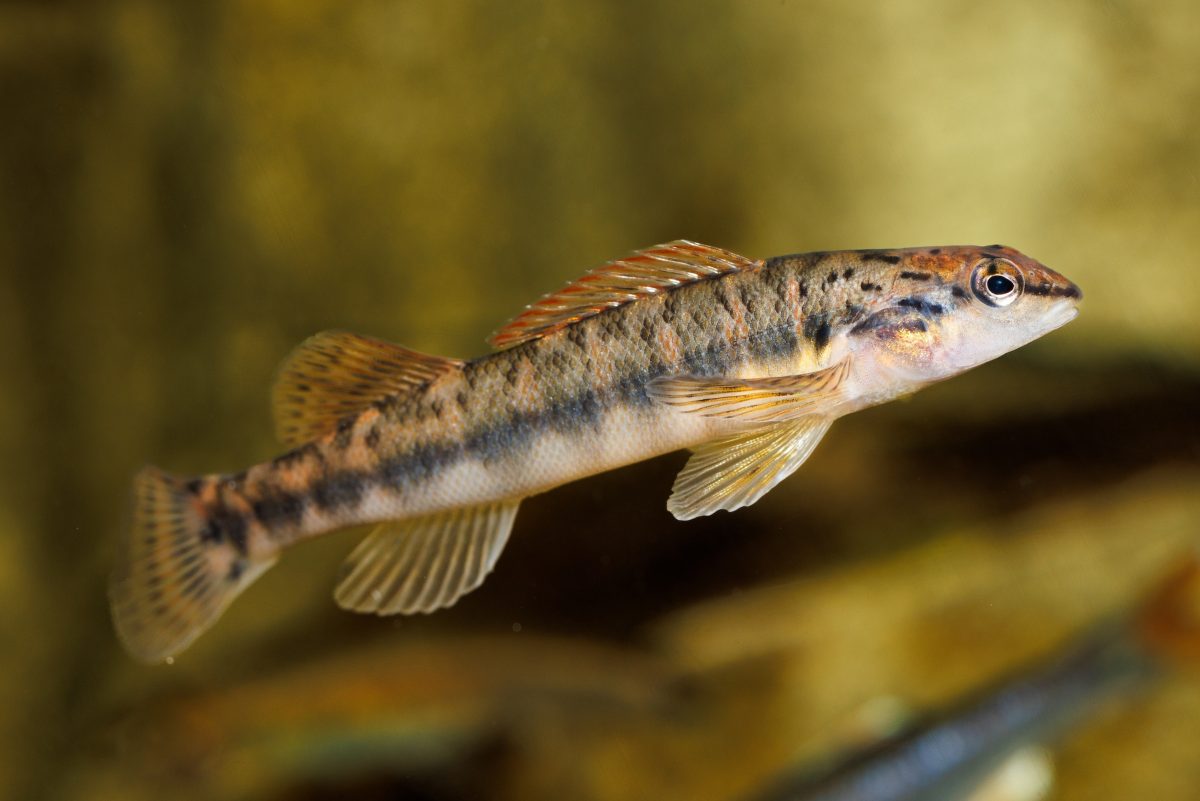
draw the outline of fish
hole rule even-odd
[[[377,524],[344,563],[334,597],[344,609],[381,615],[427,613],[452,605],[491,573],[508,539],[521,499],[591,475],[681,449],[693,451],[674,484],[666,508],[681,521],[749,506],[802,465],[837,418],[914,392],[1029,343],[1075,318],[1082,293],[1074,283],[1017,250],[999,245],[818,252],[754,259],[711,246],[678,239],[604,264],[528,307],[489,338],[495,352],[470,360],[424,354],[375,338],[339,331],[319,333],[299,345],[281,367],[272,396],[277,433],[288,452],[238,473],[183,478],[147,466],[134,479],[134,516],[121,541],[108,592],[116,631],[131,655],[150,663],[172,658],[214,623],[230,602],[295,542],[349,526]]]
[[[1049,656],[985,690],[828,766],[805,768],[773,778],[752,801],[962,801],[979,797],[975,794],[1007,764],[1076,727],[1111,698],[1143,687],[1171,667],[1195,669],[1200,663],[1200,557],[1195,553],[1182,557],[1135,608],[1096,624]]]

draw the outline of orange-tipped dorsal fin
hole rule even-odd
[[[424,354],[381,340],[340,331],[329,331],[314,335],[295,348],[280,368],[272,394],[277,436],[287,445],[294,447],[332,432],[343,418],[360,413],[383,398],[408,392],[463,364],[460,360]]]
[[[558,291],[545,296],[506,324],[488,340],[497,349],[505,349],[540,337],[610,308],[621,306],[672,288],[720,275],[754,268],[762,263],[725,250],[685,240],[678,240],[637,251],[628,256],[602,265]]]

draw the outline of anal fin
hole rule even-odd
[[[519,504],[519,499],[457,509],[413,519],[383,523],[365,538],[343,565],[342,578],[335,592],[335,600],[341,607],[354,611],[381,615],[427,613],[453,605],[462,596],[478,587],[492,570],[508,539]]]
[[[794,471],[807,459],[832,423],[832,417],[810,416],[786,423],[752,430],[712,441],[695,448],[693,454],[677,478],[667,505],[669,510],[676,518],[684,520],[707,515],[719,510],[731,511],[752,504]]]

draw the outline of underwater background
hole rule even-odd
[[[1064,645],[1095,620],[1127,607],[1200,538],[1200,6],[1192,0],[956,2],[279,2],[113,0],[0,4],[0,465],[0,794],[16,799],[268,798],[741,799],[792,767],[836,755],[908,718],[971,693]],[[172,666],[143,667],[121,650],[109,620],[105,586],[136,470],[148,462],[181,474],[236,470],[277,454],[267,402],[276,365],[308,334],[337,327],[464,359],[485,352],[484,338],[525,305],[608,258],[681,237],[760,257],[797,251],[1004,242],[1066,274],[1086,293],[1078,321],[1014,353],[919,395],[842,420],[806,466],[751,509],[679,524],[664,507],[682,452],[574,484],[527,501],[494,575],[451,610],[423,618],[385,619],[343,613],[330,599],[338,566],[364,530],[342,532],[293,549]],[[1194,799],[1200,791],[1200,665],[1179,664],[1142,690],[1114,699],[1051,746],[1055,799]]]

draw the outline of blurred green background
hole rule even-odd
[[[0,4],[0,364],[6,379],[0,407],[0,790],[16,798],[290,798],[735,799],[788,766],[847,745],[864,709],[884,698],[915,711],[950,700],[1063,643],[1095,617],[1129,603],[1200,530],[1200,5],[1193,1],[835,2],[162,2],[117,0]],[[108,618],[105,583],[134,471],[148,461],[182,474],[238,469],[276,454],[267,400],[274,367],[307,334],[337,326],[460,358],[484,353],[483,338],[524,304],[599,263],[641,246],[685,236],[758,257],[802,250],[1007,242],[1079,282],[1087,295],[1078,321],[1017,353],[914,398],[843,420],[803,471],[751,509],[680,525],[663,508],[681,453],[571,486],[527,502],[495,575],[453,610],[418,620],[380,620],[341,613],[329,599],[337,566],[361,532],[344,532],[294,550],[172,667],[144,668],[119,650]],[[1200,784],[1200,665],[1110,709],[1055,747],[1055,798],[1195,798]]]

